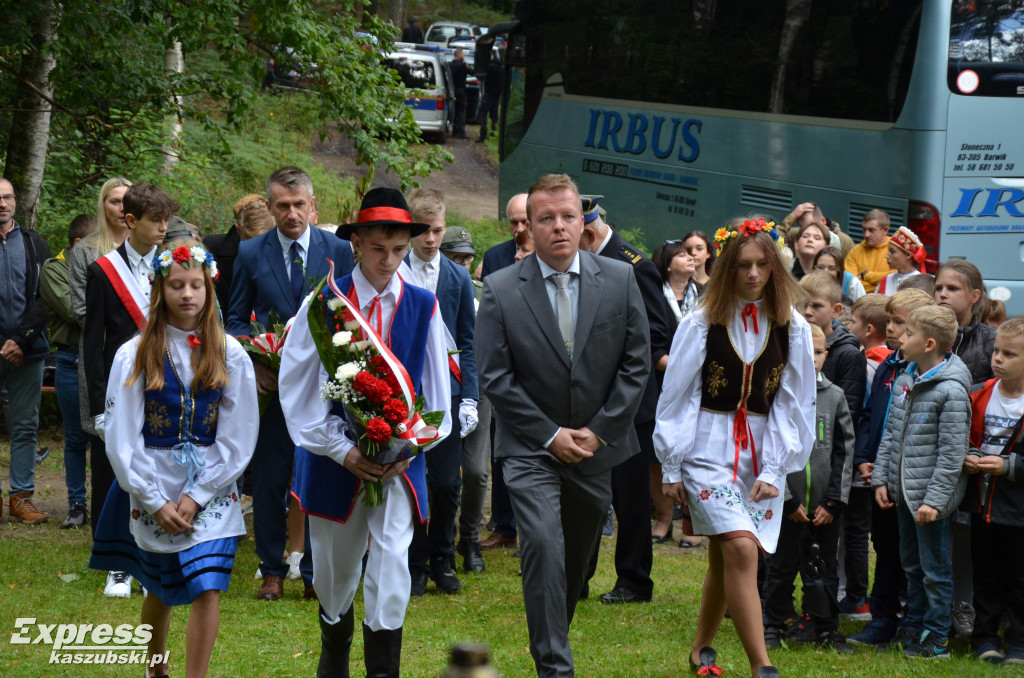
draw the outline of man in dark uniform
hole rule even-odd
[[[600,596],[601,603],[647,602],[652,598],[653,582],[650,576],[652,565],[652,550],[650,508],[649,464],[654,457],[653,436],[658,396],[657,383],[652,369],[638,410],[634,419],[634,427],[640,443],[640,452],[614,467],[611,472],[612,502],[619,524],[615,553],[617,579],[613,590]],[[594,254],[624,261],[633,267],[649,322],[652,366],[669,353],[672,338],[667,317],[667,308],[662,291],[662,279],[654,264],[607,225],[599,215],[598,202],[604,196],[584,195],[580,197],[585,222],[580,247]],[[587,577],[588,582],[596,570],[599,548],[595,547]]]
[[[497,131],[499,104],[501,95],[504,89],[504,68],[498,60],[493,49],[489,54],[489,63],[486,70],[484,85],[484,94],[479,113],[480,133],[476,143],[483,143],[487,137],[487,120],[489,115],[493,127]]]
[[[467,103],[466,84],[468,73],[468,68],[464,59],[464,52],[461,48],[455,50],[453,60],[450,65],[455,91],[455,115],[453,127],[453,135],[458,138],[466,139],[465,123]]]
[[[408,19],[408,27],[403,30],[401,40],[403,42],[418,44],[422,44],[424,41],[424,36],[422,31],[418,26],[416,17],[412,17]]]

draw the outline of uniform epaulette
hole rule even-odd
[[[626,245],[620,247],[620,251],[632,265],[636,265],[642,260],[642,255],[633,249]]]

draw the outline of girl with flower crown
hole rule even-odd
[[[183,241],[158,252],[151,263],[154,274],[148,323],[143,333],[122,346],[116,354],[108,386],[106,404],[106,450],[118,481],[109,492],[96,530],[90,568],[128,571],[149,591],[142,605],[142,622],[153,626],[149,657],[163,656],[165,662],[147,670],[147,675],[167,675],[167,640],[172,606],[190,604],[186,653],[186,676],[205,676],[219,625],[219,594],[227,589],[238,539],[245,531],[236,483],[253,454],[257,433],[250,416],[257,411],[256,385],[251,361],[234,337],[226,336],[220,324],[213,283],[217,275],[215,259],[196,241]]]
[[[717,256],[702,306],[681,321],[672,344],[685,349],[671,352],[658,408],[655,447],[662,464],[664,493],[687,507],[694,534],[709,535],[709,565],[704,584],[697,634],[689,656],[691,667],[701,675],[719,675],[712,643],[728,606],[754,676],[778,676],[766,653],[757,581],[758,551],[774,553],[779,533],[786,474],[803,467],[813,444],[815,380],[809,325],[791,309],[799,293],[778,252],[779,235],[773,224],[762,219],[739,219],[715,233]]]

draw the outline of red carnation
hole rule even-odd
[[[408,407],[403,401],[396,399],[390,399],[385,404],[383,408],[383,415],[389,422],[396,423],[401,421],[408,416]]]
[[[172,251],[172,256],[173,260],[181,264],[187,262],[191,257],[191,252],[186,246],[179,246]]]
[[[389,399],[392,394],[391,390],[386,381],[379,379],[375,379],[369,391],[365,394],[370,401],[374,403],[382,403]]]
[[[374,376],[367,371],[363,370],[363,371],[358,372],[353,382],[353,388],[358,392],[368,397],[373,390],[376,381],[378,381]]]
[[[373,417],[367,422],[366,431],[366,435],[370,440],[379,445],[386,443],[392,435],[392,428],[383,418],[377,417]]]
[[[371,367],[375,370],[376,373],[385,377],[391,374],[391,370],[386,360],[383,356],[378,355],[371,358],[370,363]]]

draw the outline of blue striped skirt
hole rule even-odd
[[[129,530],[130,498],[115,481],[108,494],[95,531],[89,568],[105,571],[124,571],[138,579],[151,595],[155,595],[166,605],[172,606],[189,604],[200,594],[209,590],[227,591],[239,537],[222,538],[199,543],[179,552],[157,553],[144,550],[138,546]]]

